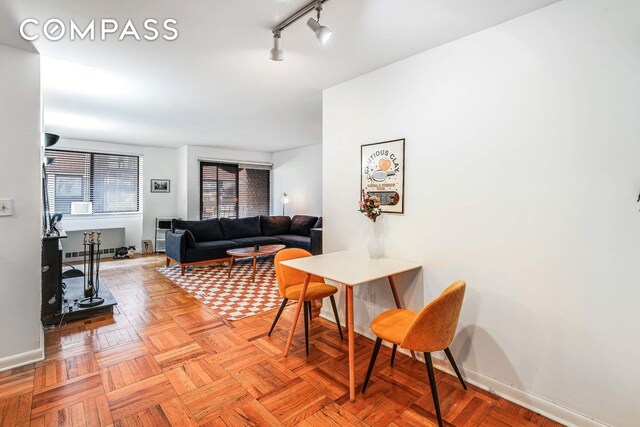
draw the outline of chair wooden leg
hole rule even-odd
[[[274,329],[283,311],[287,304],[288,300],[287,298],[284,298],[275,318],[271,327],[269,331],[268,336],[270,336]]]
[[[380,347],[382,343],[382,339],[377,337],[371,358],[370,362],[362,389],[362,393],[364,394],[374,367],[375,363]]]
[[[307,302],[301,301],[300,301],[304,306],[304,318],[305,336],[306,354],[308,357],[309,353],[309,317],[308,313],[309,309]]]
[[[397,344],[393,344],[392,351],[390,366],[393,367],[395,359],[397,348]]]
[[[444,351],[450,362],[456,374],[464,389],[467,390],[467,388],[466,384],[463,379],[457,365],[449,348],[446,348]]]
[[[169,267],[170,263],[170,259],[168,256],[166,259],[166,267]]]
[[[443,425],[437,391],[436,379],[432,361],[430,353],[425,352],[424,354],[426,367],[432,394],[438,422],[438,426],[442,427]]]
[[[338,312],[334,296],[332,295],[331,294],[330,299],[330,300],[334,314],[336,321],[337,326],[341,340],[343,340],[343,334],[340,323],[339,319]]]
[[[307,291],[311,276],[309,273],[306,273],[305,277],[298,302],[296,306],[294,317],[291,323],[291,327],[283,355],[284,357],[288,356],[293,340],[297,323],[305,296]]]

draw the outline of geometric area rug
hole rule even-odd
[[[219,265],[192,266],[187,268],[184,276],[180,276],[180,266],[176,264],[169,267],[159,267],[158,271],[227,320],[233,321],[263,313],[279,307],[283,301],[279,293],[273,262],[273,257],[266,257],[257,259],[255,283],[251,283],[252,263],[252,258],[236,260],[231,273],[231,277],[227,277],[228,267]]]

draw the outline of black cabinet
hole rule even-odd
[[[56,325],[62,322],[77,320],[113,313],[113,306],[117,303],[104,280],[100,279],[100,297],[104,298],[104,303],[96,306],[86,307],[79,307],[71,303],[84,299],[84,277],[67,278],[63,279],[62,275],[63,261],[63,255],[61,239],[66,238],[66,233],[59,236],[42,237],[42,280],[41,287],[42,291],[41,318],[43,326]],[[63,307],[63,301],[66,297],[70,305]]]
[[[45,237],[42,240],[42,254],[41,263],[42,267],[41,271],[42,276],[41,289],[42,294],[41,311],[41,319],[43,324],[47,325],[51,324],[54,317],[61,311],[62,305],[62,247],[60,239],[66,237],[65,235]]]

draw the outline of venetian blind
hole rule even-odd
[[[52,212],[70,214],[72,202],[91,202],[93,214],[106,213],[124,213],[140,211],[140,185],[142,181],[142,158],[138,156],[94,153],[56,150],[46,150],[44,154],[54,160],[46,167],[47,177],[47,191]]]

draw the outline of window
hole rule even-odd
[[[269,214],[270,206],[270,170],[246,165],[241,165],[220,163],[200,162],[201,219],[220,218],[238,218]]]
[[[142,164],[142,158],[138,156],[107,154],[92,153],[56,150],[46,150],[45,155],[54,159],[46,168],[47,178],[47,191],[52,212],[67,214],[71,213],[71,204],[75,202],[91,202],[93,214],[140,212],[140,191]]]
[[[269,215],[270,207],[270,170],[266,169],[242,168],[239,169],[239,207],[240,217],[247,217],[261,215]]]

